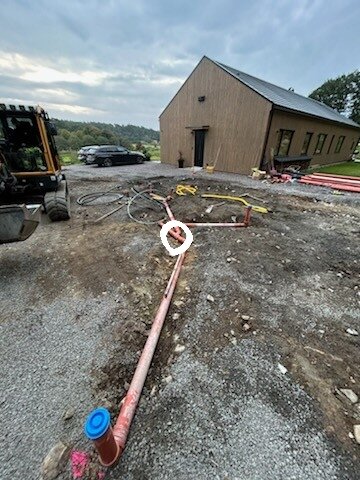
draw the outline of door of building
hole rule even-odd
[[[204,143],[206,130],[204,129],[196,129],[198,130],[194,130],[195,141],[194,158],[194,165],[196,166],[203,167],[204,159]]]

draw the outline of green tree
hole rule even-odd
[[[97,122],[82,122],[65,120],[53,119],[53,121],[57,127],[59,133],[56,140],[59,150],[66,150],[64,149],[76,150],[85,145],[118,144],[122,145],[127,148],[131,149],[133,143],[143,143],[155,142],[155,145],[159,140],[159,132],[155,130],[132,125],[109,124]]]
[[[67,150],[70,148],[69,144],[68,139],[62,136],[57,136],[56,140],[56,144],[59,151]]]
[[[319,101],[335,109],[340,113],[344,114],[356,122],[360,124],[360,71],[358,70],[346,75],[342,75],[333,79],[328,80],[310,94],[309,97]]]

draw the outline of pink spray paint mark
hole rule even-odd
[[[81,479],[84,475],[90,459],[88,453],[81,451],[72,451],[71,456],[71,468],[73,479]],[[103,480],[105,477],[105,472],[98,472],[98,479]]]
[[[85,470],[89,461],[89,457],[87,453],[86,452],[78,451],[72,451],[71,456],[71,463],[72,475],[74,479],[80,479],[84,476]]]

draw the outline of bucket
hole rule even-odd
[[[214,168],[215,168],[214,166],[206,165],[206,172],[211,174],[214,173]]]

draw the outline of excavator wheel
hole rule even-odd
[[[52,222],[68,220],[70,217],[70,198],[67,184],[66,180],[62,180],[57,190],[55,191],[48,192],[45,194],[44,201],[45,211]]]

